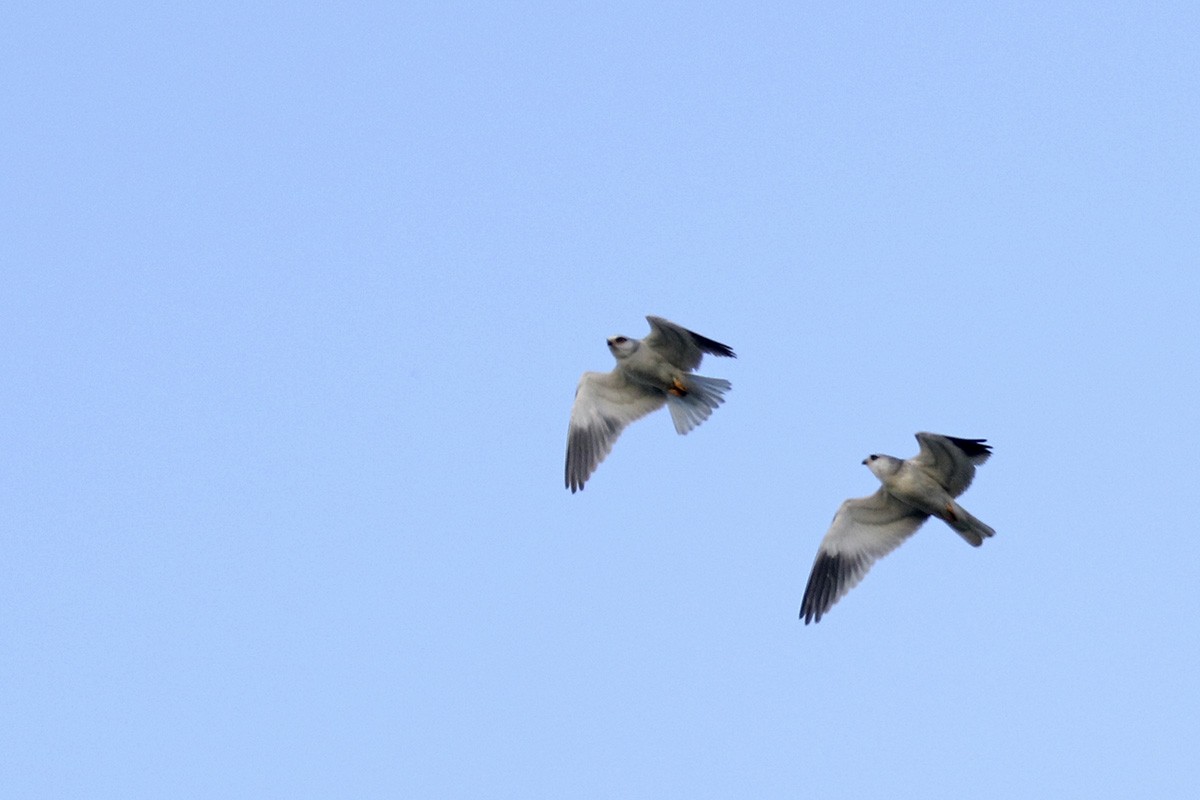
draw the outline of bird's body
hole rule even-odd
[[[578,385],[569,427],[564,483],[574,492],[582,489],[586,480],[608,453],[619,434],[628,424],[667,404],[677,431],[685,434],[704,421],[723,400],[723,394],[731,388],[729,381],[695,375],[692,371],[699,365],[705,353],[729,357],[736,357],[728,346],[702,336],[659,317],[649,316],[652,333],[641,341],[620,335],[609,338],[606,345],[618,363],[611,372],[585,372]]]
[[[630,380],[648,386],[666,391],[687,372],[673,364],[658,351],[648,347],[642,347],[640,341],[625,339],[625,348],[618,345],[610,345],[624,375]]]
[[[801,614],[806,622],[819,621],[834,603],[860,581],[874,562],[894,549],[917,530],[930,515],[941,519],[973,546],[980,546],[984,538],[994,535],[994,530],[971,515],[954,499],[967,490],[974,476],[975,467],[988,459],[992,449],[982,440],[964,439],[928,433],[917,433],[920,451],[913,459],[903,460],[892,456],[873,454],[862,461],[882,483],[876,494],[843,502],[820,546],[802,601]]]

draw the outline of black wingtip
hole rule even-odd
[[[810,623],[818,623],[836,601],[844,573],[841,556],[827,553],[822,551],[818,555],[805,590],[800,611],[800,618],[804,619],[806,625]]]
[[[729,346],[708,338],[689,330],[688,332],[691,336],[698,347],[705,352],[714,355],[724,357],[736,358],[736,354]]]
[[[946,436],[945,438],[951,442],[970,458],[977,458],[990,456],[992,452],[992,447],[986,443],[987,439],[969,439]]]

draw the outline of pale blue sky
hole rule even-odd
[[[0,259],[3,556],[0,570],[0,796],[30,798],[725,798],[1191,798],[1200,790],[1200,543],[1194,511],[1200,479],[1200,13],[1194,3],[921,4],[746,3],[126,4],[21,3],[0,12]],[[996,450],[962,503],[999,533],[977,550],[936,522],[887,558],[816,627],[796,619],[815,549],[840,501],[875,491],[865,454],[913,455],[918,429],[988,439]],[[701,371],[734,382],[726,406],[684,439],[663,412],[633,425],[579,496],[562,487],[567,416],[580,372],[611,367],[605,336],[645,334],[644,314],[660,314],[736,348],[738,360],[707,359]]]

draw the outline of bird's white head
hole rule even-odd
[[[621,335],[607,338],[607,344],[614,357],[619,361],[629,357],[640,347],[640,341]]]
[[[888,476],[892,475],[899,471],[903,463],[901,459],[886,455],[872,454],[862,461],[863,464],[867,466],[874,475],[882,481]]]

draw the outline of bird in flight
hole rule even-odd
[[[578,385],[570,418],[565,468],[565,484],[573,493],[583,489],[585,482],[609,452],[623,429],[632,422],[667,404],[677,433],[683,436],[701,423],[724,401],[723,394],[731,389],[730,381],[693,374],[705,354],[735,358],[735,354],[729,346],[705,337],[660,317],[646,316],[652,330],[644,339],[639,340],[620,335],[607,339],[607,346],[617,362],[612,372],[584,372]]]
[[[955,501],[971,484],[977,466],[988,460],[992,450],[984,439],[966,439],[923,432],[915,434],[921,449],[917,455],[907,460],[872,453],[863,462],[883,485],[869,497],[849,499],[842,503],[820,545],[803,597],[800,613],[806,624],[819,621],[833,605],[862,579],[874,562],[891,552],[920,528],[927,518],[934,516],[944,521],[970,544],[977,547],[996,531],[974,517]]]

